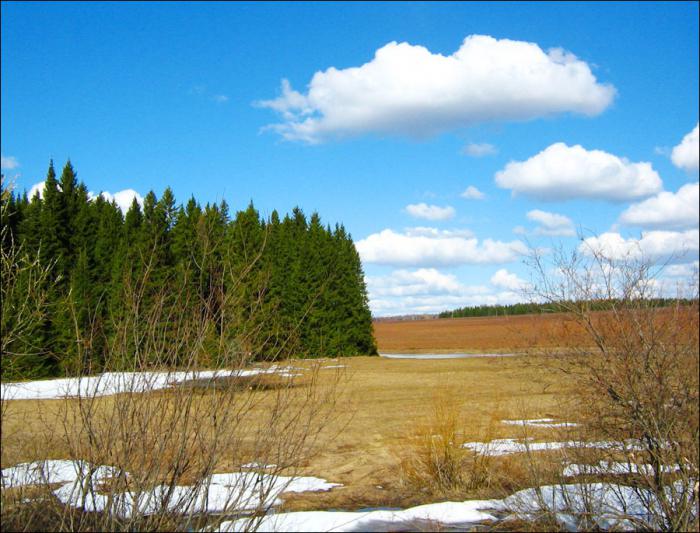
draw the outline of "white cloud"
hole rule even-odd
[[[527,253],[527,247],[520,241],[503,242],[486,239],[481,242],[476,238],[442,235],[435,236],[400,234],[389,229],[385,229],[357,242],[356,247],[364,263],[369,263],[402,266],[451,266],[467,264],[493,264],[514,262],[521,255]]]
[[[527,218],[540,224],[535,230],[535,235],[558,236],[574,236],[575,232],[573,222],[566,216],[536,209],[532,210],[527,213]]]
[[[480,200],[485,198],[485,194],[475,187],[470,185],[466,188],[464,192],[462,192],[460,196],[463,198],[468,199]]]
[[[569,146],[560,142],[552,145],[525,161],[508,163],[504,169],[496,173],[495,180],[498,186],[502,188],[512,189],[513,193],[518,193],[540,199],[553,201],[580,198],[599,199],[613,201],[633,200],[649,196],[660,191],[662,187],[662,180],[649,162],[634,163],[601,150],[586,150],[581,145]]]
[[[418,227],[404,228],[404,234],[411,237],[420,236],[435,238],[442,237],[463,237],[467,238],[475,236],[470,229],[461,229],[445,230],[429,227],[423,227]]]
[[[38,193],[40,198],[43,198],[43,193],[45,185],[45,181],[43,181],[33,185],[30,189],[28,193],[28,198],[31,200],[34,196],[37,192]]]
[[[398,296],[413,296],[418,295],[452,293],[457,292],[461,289],[461,285],[453,274],[444,274],[433,268],[423,268],[415,271],[399,270],[394,271],[390,276],[376,277],[367,277],[368,290],[373,297]]]
[[[487,143],[471,143],[462,148],[462,154],[467,155],[473,157],[482,157],[496,154],[497,150],[495,146],[491,144]]]
[[[454,275],[442,273],[434,268],[413,270],[396,270],[385,276],[366,276],[371,312],[376,316],[436,313],[464,306],[506,304],[522,301],[521,286],[516,286],[516,282],[522,282],[518,277],[503,270],[496,273],[492,279],[492,285],[468,285],[461,283]],[[508,277],[508,287],[493,282],[494,278],[498,281],[504,279],[499,272],[505,272]]]
[[[120,191],[113,194],[107,191],[100,192],[100,195],[109,202],[114,201],[122,212],[125,214],[131,206],[135,197],[140,206],[143,206],[143,197],[137,192],[132,189],[126,189],[121,191]],[[89,193],[90,198],[94,198],[96,195]]]
[[[305,95],[293,90],[287,80],[282,80],[282,94],[277,99],[255,102],[259,106],[274,109],[285,121],[268,127],[287,139],[316,143],[332,138],[374,133],[423,137],[485,121],[504,120],[523,120],[569,112],[592,116],[599,114],[611,104],[616,92],[612,85],[598,83],[588,64],[562,49],[543,50],[535,43],[502,39],[481,35],[472,35],[465,38],[459,49],[449,56],[431,52],[423,46],[392,42],[377,50],[372,60],[360,66],[341,69],[333,67],[314,73]]]
[[[429,220],[447,220],[452,218],[455,216],[455,212],[454,208],[450,206],[443,207],[422,203],[417,204],[409,204],[405,209],[408,214],[414,217]]]
[[[669,265],[663,270],[663,274],[668,277],[689,279],[693,278],[697,279],[699,268],[700,270],[700,261],[694,261],[690,263]]]
[[[137,192],[132,189],[125,189],[112,194],[108,191],[103,191],[99,193],[106,201],[110,202],[114,201],[122,212],[125,214],[131,205],[135,197],[139,205],[143,206],[143,197]],[[45,186],[45,182],[43,181],[33,185],[29,190],[28,197],[30,200],[37,192],[42,199]],[[88,197],[91,201],[99,195],[92,192],[88,192]]]
[[[494,286],[510,290],[511,291],[521,291],[527,288],[530,285],[515,274],[510,272],[506,269],[500,269],[491,277],[490,281]]]
[[[18,160],[13,156],[6,156],[0,155],[0,170],[12,170],[20,166]]]
[[[665,191],[642,202],[632,205],[623,212],[620,217],[620,222],[628,225],[652,228],[687,228],[699,226],[699,182],[695,183],[684,185],[675,193]]]
[[[672,231],[643,231],[640,238],[624,238],[619,233],[609,232],[597,236],[586,238],[579,248],[584,253],[591,256],[592,252],[600,252],[610,259],[619,260],[667,261],[673,263],[681,263],[698,256],[700,235],[698,229],[693,229],[680,232]]]
[[[222,103],[226,103],[229,101],[229,97],[226,95],[221,94],[217,94],[217,95],[212,96],[212,100],[217,103],[224,104]]]
[[[699,126],[696,122],[695,128],[683,138],[679,145],[675,146],[671,154],[672,162],[678,167],[690,172],[697,172],[699,167]]]

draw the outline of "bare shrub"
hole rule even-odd
[[[644,516],[631,513],[622,517],[633,527],[678,531],[698,528],[698,369],[698,295],[697,276],[676,287],[677,295],[674,299],[660,300],[663,287],[651,263],[631,254],[621,259],[609,257],[599,250],[589,249],[568,254],[557,248],[548,258],[534,251],[529,261],[536,278],[532,290],[534,299],[551,303],[556,310],[564,313],[571,332],[561,349],[550,352],[552,364],[575,381],[575,408],[585,428],[585,438],[595,437],[611,443],[607,449],[597,449],[595,458],[608,465],[622,462],[629,465],[630,473],[623,478],[644,510]],[[610,480],[611,476],[599,475],[595,479]],[[578,460],[570,449],[570,460]]]

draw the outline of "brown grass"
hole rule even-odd
[[[500,424],[501,419],[553,417],[567,418],[561,400],[568,387],[554,372],[545,372],[536,364],[542,356],[528,355],[506,358],[439,360],[399,360],[370,357],[339,359],[348,368],[337,370],[322,368],[319,372],[321,384],[337,379],[336,372],[345,372],[348,378],[343,395],[338,404],[341,412],[322,433],[321,452],[304,464],[303,473],[341,483],[345,486],[328,492],[291,495],[285,498],[285,510],[330,509],[355,509],[377,506],[406,506],[435,501],[435,491],[425,493],[401,482],[401,451],[411,437],[434,417],[434,398],[441,390],[449,393],[455,416],[453,423],[457,438],[466,441],[519,436],[517,428]],[[5,422],[3,429],[2,467],[8,466],[40,456],[51,458],[69,457],[64,443],[57,439],[59,400],[13,401],[13,416]],[[454,497],[489,496],[483,486],[474,486],[472,492],[466,483],[453,492]],[[503,459],[503,465],[510,464],[514,488],[527,476],[515,459]],[[252,390],[244,393],[257,395],[262,403],[275,394],[276,390]],[[550,430],[533,430],[533,436],[556,439]],[[206,410],[207,394],[201,394],[196,409]],[[220,465],[216,470],[225,471],[232,465]],[[113,402],[109,396],[101,402]],[[495,484],[490,490],[497,495]],[[302,366],[297,360],[293,366]]]

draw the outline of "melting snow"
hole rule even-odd
[[[563,528],[573,531],[595,529],[633,529],[643,527],[655,529],[661,526],[649,510],[655,508],[653,495],[646,491],[617,484],[592,483],[584,484],[552,485],[522,490],[502,500],[478,500],[430,504],[398,511],[380,510],[364,512],[297,512],[267,515],[260,519],[247,518],[223,522],[213,530],[231,532],[247,531],[256,523],[259,531],[320,532],[332,531],[407,530],[438,530],[451,527],[470,529],[484,521],[503,522],[513,518],[535,519],[540,515],[552,513]]]
[[[95,467],[84,461],[53,460],[33,463],[24,463],[2,470],[2,481],[5,488],[44,483],[65,483],[53,492],[62,503],[75,507],[81,507],[88,511],[101,511],[111,506],[112,511],[121,516],[130,516],[136,509],[143,514],[153,514],[165,507],[170,510],[185,513],[266,510],[281,503],[280,494],[291,492],[326,491],[342,485],[314,477],[299,477],[277,476],[253,472],[214,474],[199,485],[170,487],[163,485],[144,491],[116,493],[111,496],[99,493],[96,486],[102,480],[120,475],[116,468],[105,466]]]
[[[569,441],[563,442],[538,442],[522,441],[514,439],[496,439],[489,442],[468,442],[463,444],[462,447],[472,450],[477,453],[482,455],[495,456],[507,455],[515,453],[523,453],[529,451],[548,451],[566,448],[587,448],[633,450],[640,449],[639,444],[633,442],[617,443],[608,441],[592,442]]]
[[[550,418],[543,418],[539,419],[513,420],[502,420],[501,423],[508,425],[518,425],[535,427],[540,428],[551,428],[574,427],[578,426],[579,424],[568,422],[554,422],[554,419]]]
[[[7,488],[13,488],[26,485],[66,483],[75,481],[80,478],[84,478],[89,474],[90,464],[84,461],[58,460],[47,460],[31,463],[23,463],[2,470],[2,487]],[[107,466],[99,466],[92,474],[94,480],[99,480],[117,475],[117,470]]]
[[[292,377],[300,375],[291,373],[292,367],[278,367],[274,365],[266,369],[262,368],[243,370],[194,371],[184,372],[110,372],[95,376],[6,383],[0,384],[0,396],[2,400],[47,399],[55,399],[80,396],[86,397],[110,395],[127,392],[134,392],[138,393],[163,389],[185,381],[223,377],[246,377],[264,374],[276,374],[286,377]]]
[[[651,475],[653,472],[653,466],[649,464],[643,464],[601,461],[597,465],[577,464],[567,465],[562,474],[567,477],[582,475],[602,475],[611,474],[615,475],[634,474]],[[663,466],[661,470],[665,473],[673,473],[681,468],[677,465],[671,466]]]

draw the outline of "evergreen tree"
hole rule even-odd
[[[241,354],[276,357],[368,354],[376,352],[361,263],[351,238],[342,226],[324,227],[317,212],[308,219],[298,206],[282,218],[275,210],[267,221],[262,219],[252,203],[229,219],[229,207],[224,201],[201,208],[193,197],[180,207],[169,187],[158,200],[153,190],[146,195],[142,208],[135,199],[124,216],[116,204],[100,195],[92,199],[68,160],[58,181],[51,161],[42,196],[2,194],[3,248],[15,240],[31,256],[52,267],[46,317],[35,326],[27,345],[14,348],[33,354],[20,365],[24,376],[100,370],[115,334],[112,325],[131,321],[134,328],[147,327],[148,322],[128,313],[147,313],[155,304],[163,309],[161,329],[177,343],[178,332],[165,316],[185,312],[208,324],[208,338],[204,339],[203,353],[216,352],[216,343],[237,340]],[[134,332],[124,365],[143,351]],[[139,293],[139,310],[135,311],[128,298]]]

